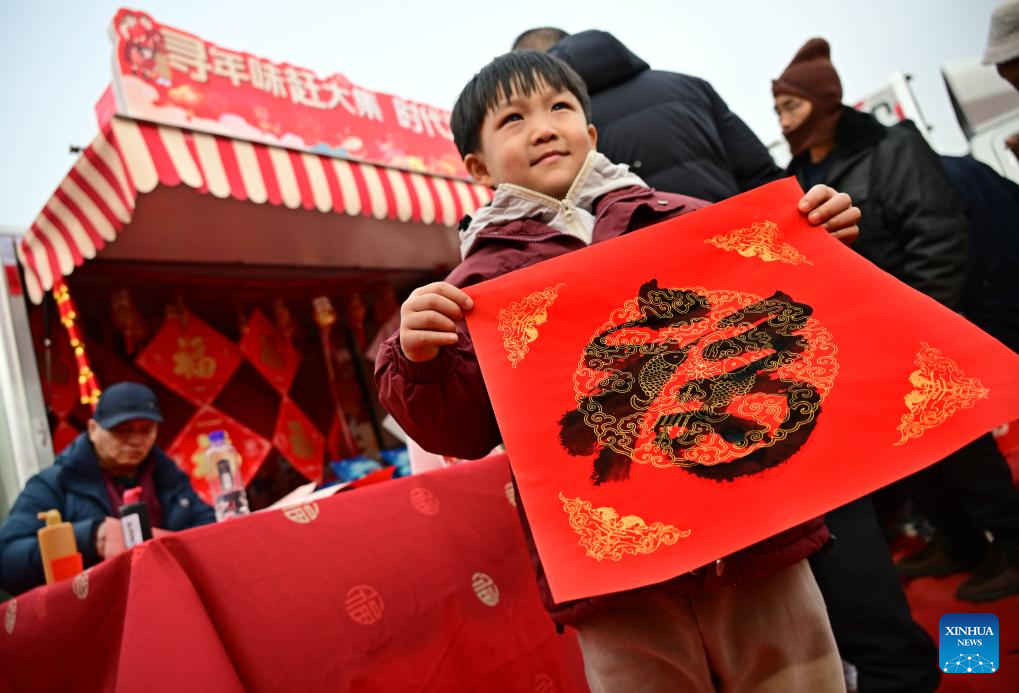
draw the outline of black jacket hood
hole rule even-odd
[[[548,52],[568,63],[579,74],[586,84],[589,93],[593,94],[629,80],[637,74],[650,69],[649,65],[633,53],[610,33],[598,30],[588,30],[564,37]]]

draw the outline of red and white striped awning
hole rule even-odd
[[[18,257],[24,269],[29,297],[36,304],[61,276],[67,276],[117,238],[118,231],[131,222],[138,196],[161,186],[186,185],[200,193],[255,203],[376,218],[450,226],[491,199],[491,190],[467,182],[367,164],[115,117],[85,150],[36,219],[18,246]]]

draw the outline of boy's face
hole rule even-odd
[[[521,96],[514,91],[510,99],[488,112],[481,126],[479,150],[464,157],[467,171],[481,184],[492,187],[502,183],[513,183],[561,200],[565,196],[590,151],[595,150],[596,134],[594,126],[587,123],[580,101],[570,91],[557,91],[543,84],[528,96]]]

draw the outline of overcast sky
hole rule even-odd
[[[708,79],[732,107],[766,143],[779,137],[770,95],[770,79],[779,74],[805,39],[817,35],[829,39],[848,102],[880,87],[894,69],[912,74],[914,91],[933,130],[935,146],[945,153],[962,153],[965,149],[938,71],[944,61],[981,55],[994,0],[792,0],[780,2],[705,0],[578,2],[574,0],[512,0],[504,2],[421,0],[141,0],[125,6],[149,12],[157,21],[187,30],[218,45],[309,68],[323,76],[337,72],[370,89],[393,93],[449,109],[466,80],[491,58],[506,51],[521,30],[548,24],[572,32],[593,28],[608,30],[655,68],[690,73]],[[111,45],[106,32],[120,3],[109,0],[0,0],[0,161],[0,225],[28,227],[74,161],[67,145],[88,145],[97,130],[92,107],[111,78]]]

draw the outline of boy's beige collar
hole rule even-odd
[[[606,193],[626,187],[638,186],[649,187],[642,179],[630,172],[626,165],[614,164],[602,154],[591,150],[565,196],[562,200],[515,184],[505,183],[498,186],[491,202],[479,210],[466,230],[461,232],[461,250],[463,258],[467,256],[479,232],[489,226],[500,226],[519,219],[534,218],[564,233],[578,238],[590,245],[594,226],[594,203]]]
[[[499,184],[496,189],[496,196],[501,191],[531,200],[539,204],[546,204],[556,209],[563,207],[577,206],[577,198],[588,179],[599,156],[607,162],[607,158],[593,150],[588,153],[580,170],[571,185],[564,198],[560,200],[525,187],[510,183]]]

